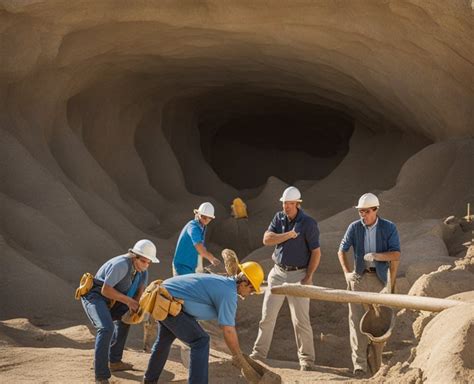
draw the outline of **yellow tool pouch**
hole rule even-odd
[[[86,271],[81,278],[79,286],[76,290],[75,294],[75,298],[76,300],[80,300],[81,296],[83,296],[89,292],[92,289],[93,285],[93,275],[87,272]]]
[[[137,324],[143,321],[147,312],[156,320],[164,320],[168,315],[177,316],[180,312],[185,301],[173,298],[165,288],[161,286],[162,280],[155,280],[147,286],[147,287],[140,298],[139,303],[140,306],[138,311],[132,314],[129,312],[122,317],[122,321],[128,324]]]
[[[168,315],[177,316],[181,312],[184,301],[182,300],[173,298],[165,288],[159,285],[158,293],[155,300],[155,304],[153,309],[152,316],[155,320],[164,320]]]

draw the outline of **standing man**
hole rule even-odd
[[[191,355],[189,369],[189,384],[208,384],[209,336],[200,325],[197,320],[217,320],[223,331],[223,337],[232,354],[239,363],[245,363],[239,345],[235,324],[237,305],[237,296],[244,298],[253,292],[260,293],[260,286],[264,278],[264,273],[262,268],[258,263],[249,261],[239,265],[240,271],[239,275],[232,277],[199,273],[173,277],[164,281],[163,285],[174,298],[184,299],[183,310],[175,317],[170,315],[165,319],[160,321],[159,334],[152,348],[150,359],[144,377],[144,383],[157,383],[168,357],[172,343],[177,338],[183,342],[191,348]]]
[[[306,285],[312,285],[313,275],[318,267],[321,257],[318,226],[316,221],[304,213],[301,207],[301,193],[296,187],[289,187],[284,191],[280,200],[283,204],[283,211],[277,212],[263,238],[264,245],[275,246],[272,258],[275,264],[268,276],[268,288],[265,292],[262,310],[262,318],[259,324],[259,331],[250,357],[255,358],[266,358],[270,348],[273,332],[279,311],[286,296],[271,294],[271,287],[287,283],[300,283]],[[301,370],[305,371],[314,370],[313,364],[315,359],[313,336],[309,313],[310,299],[291,296],[287,296],[298,350],[298,356]]]
[[[211,254],[205,247],[205,237],[207,225],[215,218],[214,213],[214,207],[210,202],[205,202],[200,205],[198,209],[194,209],[195,218],[187,223],[182,230],[179,237],[173,261],[173,276],[194,273],[200,263],[202,268],[202,257],[206,258],[213,265],[217,265],[221,262]]]
[[[148,274],[147,270],[151,262],[160,263],[156,256],[156,247],[150,240],[139,240],[127,254],[114,257],[101,266],[95,276],[93,285],[90,291],[81,297],[83,307],[90,321],[97,331],[95,343],[95,355],[94,364],[96,383],[107,384],[111,375],[111,370],[116,371],[132,369],[132,365],[121,361],[130,326],[120,320],[123,314],[129,310],[135,313],[139,306],[138,301],[147,284]]]
[[[398,232],[395,224],[378,216],[377,212],[380,205],[377,196],[371,193],[366,193],[360,197],[357,208],[361,219],[350,224],[339,247],[338,257],[346,279],[348,290],[357,291],[377,292],[381,291],[390,293],[394,290],[396,277],[400,256],[400,244]],[[352,352],[352,359],[355,377],[365,377],[368,369],[367,362],[367,351],[368,339],[360,330],[360,321],[364,313],[364,307],[360,304],[349,303],[349,318],[350,340]],[[347,253],[353,246],[354,260],[354,271],[350,270]]]

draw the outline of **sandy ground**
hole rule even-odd
[[[34,383],[94,383],[94,376],[92,366],[94,336],[85,325],[67,327],[66,324],[33,326],[26,318],[0,322],[0,376],[3,382]],[[351,375],[347,369],[319,366],[315,372],[300,372],[297,362],[269,360],[266,365],[284,378],[284,383],[309,383],[317,381],[330,381],[347,382]],[[129,383],[141,381],[150,354],[133,347],[140,348],[140,340],[131,338],[129,345],[133,346],[125,350],[124,361],[133,363],[135,369],[131,371],[114,373],[111,383]],[[221,384],[247,383],[230,361],[230,356],[212,349],[209,364],[211,382]],[[172,347],[169,359],[159,383],[186,383],[188,375],[187,369],[181,363],[179,344]]]

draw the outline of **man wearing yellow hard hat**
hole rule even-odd
[[[176,276],[165,280],[162,284],[173,297],[184,300],[183,309],[177,316],[169,316],[160,322],[158,336],[152,348],[149,362],[144,377],[144,383],[157,383],[167,360],[170,351],[171,345],[176,338],[188,345],[191,349],[191,356],[189,368],[189,382],[196,383],[208,383],[209,336],[197,320],[217,320],[223,331],[224,339],[233,356],[239,361],[242,357],[235,325],[238,295],[243,298],[253,293],[260,293],[264,275],[263,269],[258,263],[250,261],[239,265],[240,273],[232,277],[198,273]]]

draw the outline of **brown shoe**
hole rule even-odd
[[[369,378],[366,372],[361,369],[357,369],[355,370],[354,371],[354,375],[353,373],[354,378],[361,379]]]
[[[316,368],[313,363],[309,362],[302,362],[304,363],[300,363],[300,371],[315,371],[316,369]]]
[[[110,362],[109,365],[110,371],[114,372],[118,371],[122,371],[133,370],[133,365],[129,363],[126,363],[122,361],[118,361],[120,362]]]

